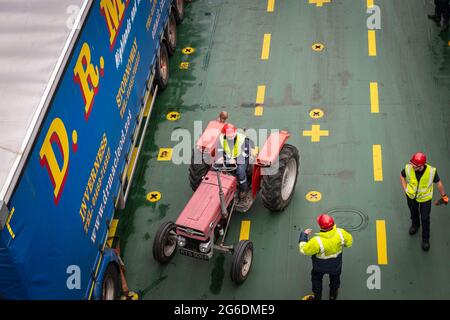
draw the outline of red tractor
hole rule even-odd
[[[241,241],[235,246],[225,244],[225,239],[232,215],[234,211],[247,212],[260,190],[264,206],[274,212],[283,211],[289,204],[293,196],[298,174],[299,160],[299,154],[297,148],[284,142],[289,138],[289,132],[281,131],[270,135],[256,158],[249,167],[248,173],[251,190],[252,201],[243,207],[240,203],[238,195],[238,183],[235,174],[236,166],[214,163],[217,143],[225,124],[215,121],[211,121],[196,144],[189,170],[189,179],[192,188],[195,192],[179,216],[176,222],[166,222],[160,226],[155,236],[153,246],[153,256],[159,263],[164,264],[169,262],[178,248],[180,254],[203,260],[211,260],[214,250],[233,254],[231,273],[231,280],[237,284],[243,283],[247,278],[251,268],[253,257],[253,245],[251,241]]]

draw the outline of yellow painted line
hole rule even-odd
[[[255,114],[253,115],[258,116],[262,116],[263,114],[263,110],[265,109],[261,106],[257,106],[256,108],[255,106]]]
[[[132,152],[132,156],[130,162],[130,164],[128,166],[127,173],[127,177],[128,181],[130,181],[131,173],[134,166],[135,160],[136,162],[136,157],[138,149],[139,148],[135,147]]]
[[[375,30],[368,30],[368,46],[369,56],[376,56],[377,54],[376,38],[376,34]]]
[[[259,85],[257,89],[256,104],[259,105],[263,105],[265,101],[265,96],[266,86],[264,85]]]
[[[370,8],[374,6],[374,0],[367,0],[367,8]]]
[[[370,85],[370,93],[371,109],[371,113],[379,113],[379,94],[378,83],[376,82],[371,82]]]
[[[263,45],[261,57],[262,60],[268,60],[269,58],[270,48],[271,38],[271,34],[265,34],[264,37],[263,41]]]
[[[385,220],[377,220],[376,223],[377,246],[378,264],[381,265],[388,265],[387,246],[386,229],[386,225]]]
[[[267,11],[268,12],[272,12],[274,11],[275,1],[276,0],[268,0]]]
[[[6,224],[8,231],[9,232],[12,239],[16,238],[15,237],[15,234],[12,229],[10,225],[10,222],[15,211],[15,207],[14,209],[13,207],[7,219]]]
[[[144,113],[144,117],[148,117],[148,116],[150,113],[151,109],[151,105],[153,98],[153,96],[151,92],[149,94],[149,99],[148,97],[147,103],[145,107]]]
[[[115,235],[117,230],[118,222],[119,224],[119,219],[113,219],[109,230],[108,235],[107,245],[111,248],[113,244],[113,239],[112,239]]]
[[[373,145],[373,165],[374,179],[377,183],[383,181],[383,177],[382,160],[382,150],[381,145]]]
[[[248,220],[243,220],[241,223],[240,237],[240,241],[247,240],[249,240],[250,230],[250,226],[251,222]]]

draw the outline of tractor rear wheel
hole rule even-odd
[[[191,162],[189,169],[189,179],[190,185],[193,191],[197,189],[201,182],[203,177],[208,173],[210,166],[206,163],[204,161],[202,155],[197,154],[197,158],[194,153],[201,153],[197,149],[193,149],[192,153]],[[194,159],[198,161],[198,159],[202,159],[201,163],[195,163]]]
[[[240,241],[234,250],[232,263],[231,274],[231,280],[238,285],[242,284],[247,278],[250,272],[252,264],[253,258],[253,242],[246,240]]]
[[[279,212],[284,210],[289,204],[293,196],[298,176],[299,160],[299,154],[297,148],[286,143],[281,150],[279,156],[279,166],[276,174],[263,176],[262,181],[261,195],[264,206],[272,211]]]
[[[172,222],[166,222],[161,225],[156,234],[154,239],[153,246],[153,256],[155,260],[162,264],[167,264],[173,257],[177,247],[176,234],[176,225]]]

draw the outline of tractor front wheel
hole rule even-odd
[[[262,182],[261,195],[264,206],[270,210],[276,212],[283,211],[289,204],[293,196],[298,176],[299,160],[299,153],[296,147],[288,144],[285,144],[281,150],[279,156],[279,163],[278,171],[272,175],[263,175]]]
[[[240,241],[234,250],[232,263],[231,274],[231,280],[238,285],[242,284],[247,278],[250,272],[252,264],[253,258],[253,242],[246,240],[244,241]]]
[[[166,222],[161,225],[156,234],[154,239],[153,246],[153,256],[155,260],[162,264],[167,264],[171,260],[175,253],[177,247],[176,234],[176,225],[172,222]]]

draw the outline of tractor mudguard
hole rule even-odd
[[[213,120],[214,121],[210,121],[207,127],[197,141],[196,144],[197,149],[202,151],[203,153],[207,153],[214,157],[215,155],[215,148],[223,128],[225,125],[225,123],[221,123],[217,121]]]
[[[282,148],[287,140],[291,135],[286,131],[280,131],[271,134],[268,138],[260,152],[257,157],[256,162],[257,166],[268,167],[277,161],[278,156]]]

